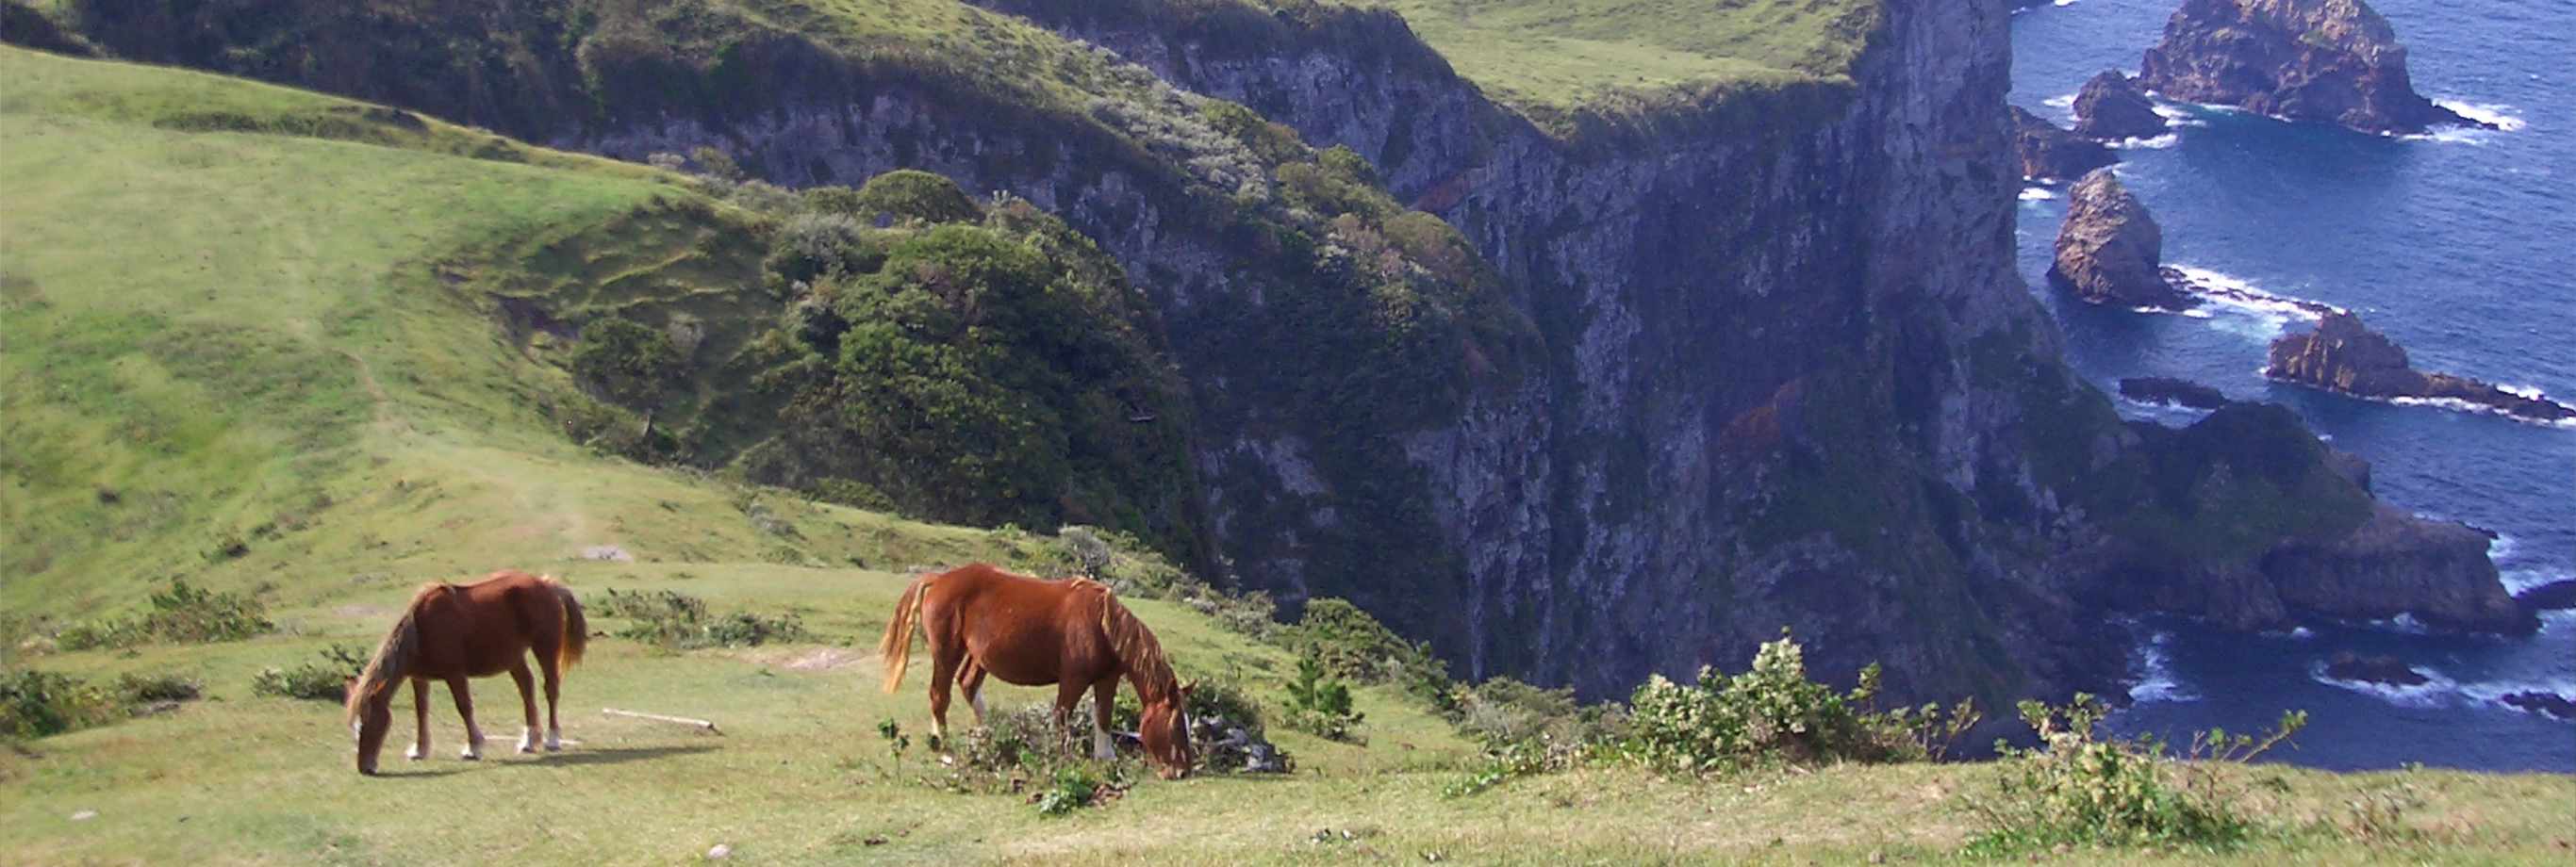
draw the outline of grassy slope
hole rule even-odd
[[[86,617],[128,606],[165,573],[224,587],[268,586],[283,633],[236,644],[32,656],[16,661],[85,676],[176,670],[203,678],[212,697],[177,712],[43,740],[0,757],[0,832],[11,862],[626,862],[682,860],[724,842],[744,861],[1294,861],[1439,852],[1461,862],[1713,858],[1849,861],[1873,851],[1939,857],[1966,833],[1955,795],[1988,784],[1979,767],[1852,769],[1691,785],[1606,770],[1521,782],[1470,800],[1439,798],[1470,753],[1436,718],[1379,690],[1362,690],[1372,740],[1364,749],[1280,733],[1304,769],[1293,778],[1148,783],[1111,807],[1048,821],[1011,797],[940,794],[888,765],[873,722],[923,718],[918,692],[883,697],[864,653],[846,650],[821,669],[790,664],[872,636],[910,564],[1027,556],[1025,537],[940,527],[770,498],[794,535],[763,534],[741,512],[739,488],[595,457],[564,444],[530,405],[561,382],[498,336],[488,313],[443,287],[494,271],[469,253],[618,220],[682,192],[640,169],[518,147],[520,162],[462,158],[490,143],[472,130],[275,122],[334,115],[338,100],[179,72],[73,61],[0,48],[0,179],[11,205],[0,217],[0,382],[5,382],[0,613]],[[567,683],[571,753],[470,765],[443,758],[368,781],[351,772],[336,708],[249,695],[250,673],[375,635],[414,583],[506,565],[548,567],[584,590],[679,588],[728,608],[798,609],[822,644],[673,656],[606,639]],[[2426,774],[2429,822],[2452,828],[2470,848],[2362,850],[2307,841],[2258,849],[2248,859],[2321,862],[2549,857],[2576,787],[2568,777]],[[1237,676],[1272,698],[1285,657],[1166,604],[1139,604],[1188,673]],[[2295,818],[2388,780],[2384,776],[2285,772],[2294,795],[2266,808]],[[326,133],[380,144],[254,132],[185,132],[167,127],[212,105],[253,120],[224,126]],[[663,262],[686,254],[695,232],[637,232],[629,249],[587,256]],[[604,705],[714,718],[729,732],[721,738],[596,713]],[[481,719],[506,742],[514,714],[505,682],[485,681]],[[878,569],[826,569],[756,563],[784,544],[814,562],[865,561]],[[584,545],[622,544],[645,562],[570,561]],[[211,561],[200,553],[226,534],[243,534],[249,554]],[[457,744],[459,725],[443,706],[432,715],[442,755]],[[1362,833],[1354,843],[1309,843],[1325,827]],[[1009,689],[999,706],[1038,702],[1037,691]],[[597,269],[562,263],[568,280]]]
[[[1875,16],[1876,4],[1867,0],[1731,0],[1715,3],[1674,0],[1369,0],[1369,4],[1392,7],[1460,72],[1505,101],[1527,108],[1573,108],[1618,93],[1712,90],[1819,80],[1845,80]]]

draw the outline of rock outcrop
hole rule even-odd
[[[2529,588],[2515,596],[2516,601],[2525,608],[2532,611],[2576,609],[2576,579],[2556,581]]]
[[[2326,677],[2338,680],[2402,687],[2418,686],[2430,682],[2428,677],[2416,671],[2399,658],[2391,655],[2361,656],[2349,651],[2340,651],[2331,659],[2325,670]]]
[[[2231,401],[2215,388],[2186,380],[2166,377],[2136,377],[2120,379],[2119,390],[2123,397],[2142,402],[2167,404],[2195,409],[2214,410],[2226,405]]]
[[[2024,179],[2050,181],[2078,178],[2091,171],[2113,164],[2118,159],[2105,145],[2079,136],[2018,106],[2009,108],[2012,120],[2013,150]]]
[[[2576,700],[2554,693],[2535,691],[2523,691],[2504,695],[2500,698],[2506,704],[2528,712],[2540,714],[2562,720],[2576,720]]]
[[[2458,523],[2425,520],[2382,502],[2374,505],[2370,519],[2354,532],[2329,541],[2284,543],[2265,555],[2260,567],[2280,587],[2283,602],[2297,609],[2352,620],[2379,620],[2409,613],[2431,625],[2453,630],[2527,634],[2537,629],[2537,618],[2507,594],[2487,553],[2491,539],[2472,528]]]
[[[2550,423],[2576,418],[2576,408],[2541,397],[2517,393],[2481,381],[2439,373],[2428,374],[2414,370],[2405,350],[2387,337],[2366,327],[2356,315],[2336,311],[2322,316],[2315,332],[2280,336],[2271,345],[2266,373],[2269,378],[2366,398],[2383,399],[2413,398],[2481,407],[2521,419]]]
[[[2363,132],[2416,134],[2436,125],[2479,125],[2415,92],[2406,65],[2407,54],[2388,22],[2362,0],[2186,0],[2166,25],[2161,43],[2144,53],[2140,83],[2170,99],[2237,106],[2263,114],[2297,120],[2334,122]]]
[[[2164,134],[2168,127],[2167,121],[2133,79],[2116,70],[2104,70],[2086,82],[2079,92],[2073,106],[2077,119],[2072,133],[2084,137],[2113,141],[2151,138]]]
[[[2053,264],[2046,276],[2052,283],[2089,303],[2130,308],[2177,310],[2194,306],[2198,301],[2169,282],[2161,267],[2161,230],[2143,206],[2108,169],[2091,172],[2071,188],[2069,210],[2056,239]]]

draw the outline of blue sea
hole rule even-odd
[[[2184,104],[2166,107],[2181,123],[2172,137],[2124,146],[2119,174],[2164,228],[2164,260],[2218,282],[2345,307],[2407,348],[2418,367],[2576,399],[2576,67],[2576,5],[2562,0],[2493,0],[2465,6],[2422,0],[2378,0],[2405,45],[2419,92],[2507,128],[2395,139]],[[2498,695],[2536,689],[2576,697],[2576,612],[2553,612],[2539,635],[2523,640],[2427,633],[2410,623],[2314,623],[2294,634],[2237,635],[2183,621],[2146,621],[2134,666],[2144,677],[2115,726],[2179,738],[2195,729],[2256,730],[2291,708],[2310,711],[2312,723],[2281,760],[2334,769],[2388,768],[2411,762],[2470,769],[2576,771],[2576,725],[2510,708]],[[2033,290],[2066,331],[2072,364],[2109,392],[2123,376],[2172,375],[2214,386],[2235,398],[2287,404],[2336,447],[2369,459],[2381,499],[2422,514],[2464,521],[2501,534],[2492,554],[2514,588],[2576,577],[2576,431],[2437,407],[2362,401],[2268,382],[2260,374],[2271,338],[2313,324],[2294,310],[2217,306],[2189,316],[2099,309],[2059,296],[2043,279],[2065,204],[2062,190],[2025,190],[2019,213],[2020,265]],[[2013,102],[2064,124],[2080,83],[2105,67],[2135,72],[2142,51],[2156,42],[2176,0],[2077,0],[2016,15]],[[2398,655],[2435,680],[2416,690],[2372,690],[2324,680],[2323,662],[2338,650]],[[2130,416],[2186,425],[2198,414],[2123,403]]]

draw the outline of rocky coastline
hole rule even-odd
[[[2034,181],[2058,181],[2078,178],[2092,171],[2115,163],[2119,158],[2104,144],[2075,134],[2018,106],[2010,107],[2013,152],[2023,178]]]
[[[2361,0],[2186,0],[2167,24],[2160,43],[2144,53],[2139,83],[2169,99],[2233,106],[2288,120],[2332,122],[2367,133],[2416,134],[2436,126],[2486,126],[2431,101],[2413,89],[2405,51],[2387,20]]]
[[[2322,316],[2314,333],[2285,335],[2272,343],[2265,375],[2273,379],[2370,399],[2417,399],[2483,408],[2523,420],[2552,423],[2576,419],[2576,408],[2534,395],[2517,393],[2483,381],[2440,373],[2425,373],[2413,369],[2406,351],[2384,335],[2368,328],[2357,316],[2341,311]]]

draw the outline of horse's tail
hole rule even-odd
[[[561,604],[563,631],[557,654],[558,670],[568,670],[582,662],[586,649],[588,631],[584,609],[571,588],[547,575],[544,580],[559,598]]]
[[[911,582],[900,596],[880,644],[880,655],[884,662],[886,673],[883,691],[890,694],[899,690],[908,666],[913,634],[919,620],[920,611],[925,602],[927,586],[934,575],[923,575]]]
[[[354,721],[368,701],[400,684],[415,666],[419,642],[417,614],[431,596],[444,590],[446,585],[431,583],[422,586],[366,664],[346,698],[347,720]]]

